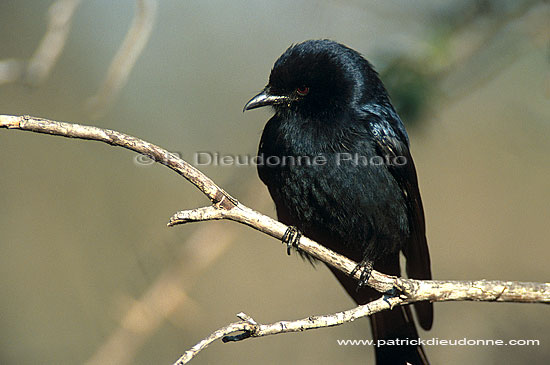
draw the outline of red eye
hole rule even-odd
[[[303,96],[307,95],[309,92],[309,87],[303,86],[298,88],[297,87],[296,91],[298,95]]]

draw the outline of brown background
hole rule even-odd
[[[161,145],[191,161],[196,151],[254,155],[268,110],[241,113],[243,104],[265,85],[273,61],[292,43],[312,38],[332,38],[361,51],[382,72],[396,59],[409,59],[432,91],[417,103],[427,105],[409,130],[425,208],[435,279],[492,279],[548,281],[550,202],[550,75],[548,30],[541,30],[533,19],[549,5],[534,5],[536,12],[516,11],[518,6],[537,2],[485,1],[485,8],[472,1],[421,2],[297,1],[160,1],[154,33],[115,104],[102,118],[92,120],[84,104],[96,90],[133,17],[133,1],[84,1],[77,10],[66,48],[48,80],[37,89],[16,83],[0,85],[0,113],[32,115],[116,129]],[[178,278],[187,295],[164,316],[160,305],[149,311],[161,319],[149,328],[137,327],[127,333],[134,346],[115,345],[134,364],[170,364],[186,349],[213,330],[236,319],[235,314],[243,310],[262,323],[348,309],[353,304],[322,265],[314,269],[296,256],[288,257],[280,243],[243,226],[227,222],[203,223],[169,229],[164,225],[174,211],[208,204],[205,198],[189,184],[162,166],[136,164],[133,153],[101,144],[0,129],[0,364],[74,364],[87,362],[118,331],[128,310],[173,266],[184,269]],[[545,363],[550,355],[550,317],[547,305],[463,303],[437,303],[434,329],[421,335],[427,339],[539,339],[541,346],[521,347],[427,347],[427,353],[434,364]],[[193,362],[199,364],[222,363],[300,364],[371,363],[371,348],[338,346],[335,340],[371,338],[366,319],[342,327],[249,340],[235,344],[214,344]],[[0,2],[0,59],[30,57],[45,31],[48,1],[5,1]],[[201,169],[251,207],[273,216],[274,211],[253,167],[206,167]],[[176,290],[164,293],[166,304],[184,295]],[[210,253],[216,257],[204,266],[199,259]],[[417,96],[414,83],[404,88]],[[223,252],[212,247],[228,242]]]

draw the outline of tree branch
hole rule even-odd
[[[269,324],[259,324],[250,317],[244,313],[236,314],[242,321],[232,323],[215,331],[188,350],[173,364],[176,365],[182,365],[187,363],[191,360],[201,351],[215,341],[220,339],[224,342],[231,342],[240,341],[252,337],[261,337],[278,334],[294,332],[301,332],[307,330],[329,327],[351,322],[359,318],[392,308],[396,305],[400,305],[403,300],[399,298],[393,297],[388,298],[382,297],[382,298],[358,307],[345,311],[336,313],[331,315],[313,316],[298,320],[292,321],[280,321]],[[237,332],[243,332],[239,334],[231,336],[230,335]]]
[[[487,280],[467,281],[417,280],[389,276],[373,270],[367,284],[386,296],[360,307],[331,315],[315,317],[289,322],[280,322],[270,325],[258,325],[247,316],[243,322],[234,323],[217,331],[188,351],[177,363],[182,364],[189,360],[213,341],[236,331],[245,331],[246,335],[227,338],[225,340],[239,340],[249,337],[258,337],[273,334],[299,331],[342,324],[396,306],[425,300],[436,301],[484,301],[538,303],[550,303],[550,283],[541,283]],[[180,211],[170,218],[169,226],[193,222],[222,219],[232,220],[244,224],[278,239],[282,239],[288,227],[243,205],[194,167],[177,156],[160,147],[137,138],[116,131],[89,126],[54,121],[26,116],[0,115],[0,128],[17,129],[74,138],[99,141],[128,149],[149,157],[173,170],[193,184],[211,200],[211,206],[190,210]],[[297,244],[297,249],[345,273],[350,275],[357,264],[307,238],[302,236]],[[353,276],[358,280],[362,273],[358,272]]]
[[[39,46],[29,61],[26,72],[26,80],[29,84],[36,85],[42,82],[47,78],[57,61],[62,52],[67,40],[71,27],[73,15],[80,3],[80,0],[57,0],[49,7],[49,20],[47,30]]]
[[[230,324],[215,331],[188,350],[173,364],[182,365],[187,363],[213,342],[221,338],[223,342],[232,342],[239,341],[252,337],[258,337],[337,326],[386,310],[390,310],[397,306],[405,305],[424,300],[430,300],[435,302],[464,300],[462,301],[528,302],[550,303],[550,283],[532,283],[492,281],[483,280],[477,281],[425,281],[395,278],[395,284],[399,294],[395,296],[384,295],[376,300],[349,310],[328,315],[314,316],[292,321],[281,321],[270,324],[258,324],[250,317],[243,313],[236,314],[242,321]],[[236,335],[230,336],[236,332],[243,332]]]
[[[155,20],[157,5],[157,0],[137,0],[134,18],[124,40],[116,54],[100,87],[96,94],[87,100],[88,109],[93,112],[93,117],[97,118],[102,115],[113,102],[120,91],[126,83],[130,73],[147,43],[151,34]]]
[[[60,122],[28,116],[20,116],[0,115],[0,128],[17,129],[66,137],[98,141],[128,149],[149,157],[173,170],[193,184],[209,198],[217,206],[228,209],[235,206],[238,202],[221,189],[211,180],[194,167],[163,148],[134,137],[112,130],[77,124]]]

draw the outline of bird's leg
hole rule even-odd
[[[282,238],[282,242],[286,244],[287,246],[287,254],[290,255],[291,249],[292,247],[297,248],[298,248],[298,244],[300,239],[302,235],[300,231],[294,226],[289,226],[285,232]]]
[[[350,275],[353,277],[359,270],[360,272],[360,278],[358,283],[357,290],[361,289],[362,287],[366,286],[367,283],[371,275],[371,273],[373,269],[374,262],[365,257],[352,271]]]

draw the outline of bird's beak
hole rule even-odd
[[[243,109],[243,112],[249,110],[269,105],[281,104],[289,101],[287,96],[274,95],[270,94],[268,90],[264,89],[262,92],[255,96],[250,100],[246,104]]]

